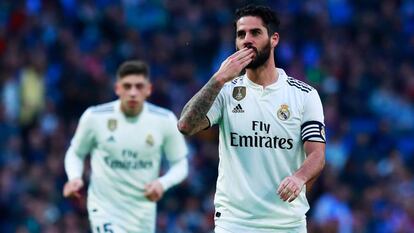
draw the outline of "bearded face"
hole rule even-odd
[[[248,69],[256,69],[261,66],[265,64],[270,57],[271,45],[269,40],[268,43],[260,50],[259,50],[251,45],[246,47],[252,47],[255,51],[256,55],[252,61],[245,67]]]
[[[246,47],[253,48],[255,53],[252,60],[246,67],[246,69],[257,69],[265,65],[271,57],[273,54],[273,50],[278,42],[278,34],[274,32],[271,36],[269,33],[261,18],[256,16],[244,16],[239,19],[236,24],[236,49],[239,50]]]

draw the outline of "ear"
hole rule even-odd
[[[273,34],[270,39],[271,39],[271,44],[272,48],[274,48],[278,45],[279,41],[279,34],[277,32],[273,33]]]
[[[152,94],[153,90],[153,86],[152,83],[148,83],[148,89],[147,87],[146,97],[148,97]]]
[[[114,87],[114,91],[118,97],[119,97],[121,93],[120,94],[121,89],[120,84],[119,82],[115,82]]]

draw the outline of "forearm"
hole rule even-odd
[[[318,176],[321,172],[322,171],[325,164],[325,156],[324,152],[319,150],[315,150],[307,155],[307,157],[304,162],[302,166],[296,171],[294,175],[302,180],[305,184],[309,182],[313,183]]]
[[[81,178],[82,176],[83,171],[84,167],[84,161],[80,157],[76,155],[72,148],[69,148],[65,156],[64,164],[66,173],[68,178],[68,180],[72,180],[76,178]]]
[[[207,114],[216,98],[225,83],[222,81],[215,75],[206,84],[195,96],[193,96],[183,109],[181,116],[178,122],[178,128],[183,134],[187,135],[191,135],[203,129],[203,124],[200,124],[204,121]]]
[[[166,174],[159,178],[159,180],[165,191],[172,187],[173,186],[181,182],[187,177],[188,173],[188,162],[186,158],[185,158],[172,164],[170,168]]]

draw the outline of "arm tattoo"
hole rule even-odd
[[[196,95],[192,97],[190,101],[186,104],[181,114],[180,122],[183,124],[192,132],[201,130],[200,126],[205,118],[207,113],[210,109],[213,103],[220,91],[222,86],[213,76],[205,85]]]

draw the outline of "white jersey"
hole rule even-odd
[[[162,153],[165,153],[168,162],[178,161],[185,158],[187,154],[187,149],[184,138],[179,132],[176,127],[177,120],[173,113],[167,110],[145,102],[142,112],[136,118],[128,118],[120,111],[120,100],[112,102],[87,109],[82,116],[68,152],[83,157],[89,153],[91,154],[91,166],[92,170],[88,192],[88,211],[91,218],[91,213],[97,214],[101,211],[104,216],[108,216],[118,225],[123,227],[129,232],[140,232],[145,233],[154,232],[156,215],[156,203],[148,201],[144,194],[144,185],[158,178]]]
[[[216,225],[228,229],[239,229],[238,232],[250,232],[253,228],[255,232],[272,232],[276,229],[296,227],[304,224],[309,207],[305,194],[305,187],[294,202],[289,203],[281,200],[277,194],[277,188],[284,178],[291,175],[300,168],[306,157],[302,143],[307,140],[325,143],[324,130],[324,119],[322,105],[317,91],[308,85],[295,79],[288,77],[282,69],[277,69],[279,76],[277,82],[264,88],[254,83],[245,75],[239,77],[225,84],[207,115],[211,125],[219,123],[219,172],[215,197],[216,217]]]

